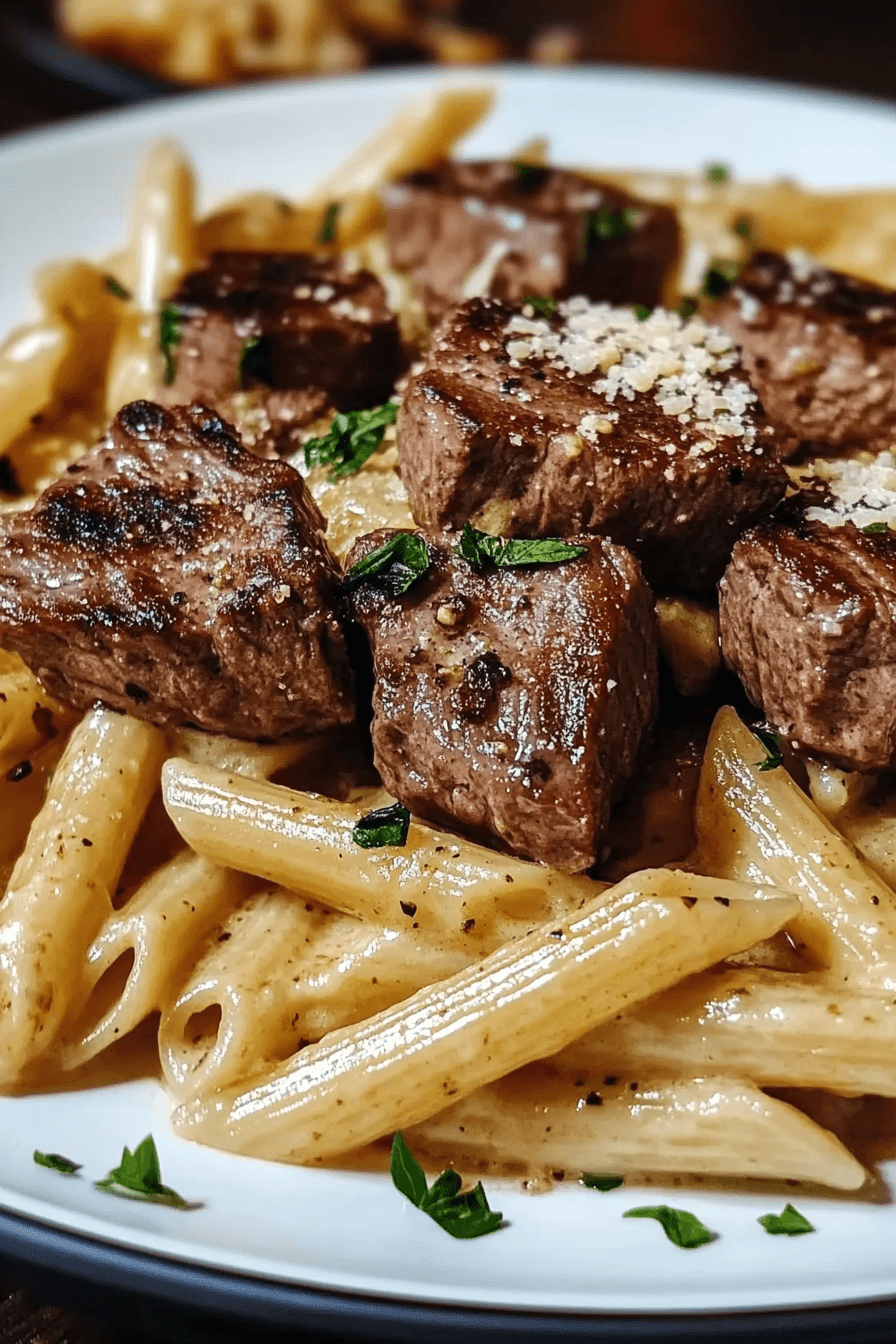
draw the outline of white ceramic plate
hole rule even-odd
[[[767,1237],[754,1220],[783,1202],[766,1194],[616,1191],[606,1196],[567,1186],[539,1198],[493,1182],[490,1193],[510,1224],[498,1234],[470,1243],[452,1241],[376,1175],[286,1169],[191,1146],[168,1132],[166,1099],[156,1083],[144,1080],[71,1093],[0,1100],[0,1207],[29,1221],[170,1259],[255,1278],[403,1301],[564,1312],[661,1313],[736,1311],[866,1301],[896,1295],[896,1206],[799,1195],[799,1205],[819,1230],[794,1240]],[[239,90],[163,103],[13,140],[0,148],[0,327],[5,328],[30,312],[29,274],[44,259],[75,254],[101,255],[122,243],[135,160],[152,137],[176,136],[197,161],[205,205],[256,186],[294,194],[309,186],[411,95],[439,78],[428,71]],[[555,161],[693,169],[720,159],[744,176],[787,174],[819,186],[885,183],[896,177],[896,110],[883,105],[740,82],[609,69],[565,73],[513,70],[497,75],[500,97],[494,115],[468,140],[467,153],[506,153],[533,135],[548,134]],[[91,1184],[150,1129],[158,1139],[165,1180],[204,1206],[189,1214],[122,1200],[95,1191]],[[686,1254],[666,1241],[654,1221],[620,1221],[625,1207],[664,1201],[685,1204],[721,1235],[709,1246]],[[85,1164],[84,1178],[65,1178],[32,1164],[33,1147],[64,1152]]]

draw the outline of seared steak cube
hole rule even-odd
[[[521,302],[525,297],[582,294],[619,303],[661,303],[667,278],[678,257],[679,235],[676,215],[668,207],[647,202],[573,172],[504,161],[456,162],[412,173],[386,189],[387,236],[392,264],[413,276],[432,318],[467,298],[485,294]]]
[[[728,337],[701,321],[658,310],[642,321],[630,310],[573,298],[549,320],[495,301],[474,300],[449,314],[434,335],[426,366],[409,380],[399,418],[400,469],[417,523],[426,527],[459,527],[468,519],[488,531],[523,537],[599,532],[634,551],[649,582],[661,591],[709,592],[723,571],[736,536],[784,495],[785,475],[777,460],[775,440]]]
[[[473,566],[455,552],[458,536],[425,534],[430,569],[400,596],[393,596],[374,580],[358,584],[350,601],[372,645],[375,675],[373,738],[376,765],[387,788],[416,815],[527,857],[576,873],[594,863],[612,804],[632,776],[656,714],[657,658],[652,596],[632,555],[604,538],[575,538],[585,553],[556,564],[504,567],[487,562]],[[346,562],[351,565],[398,534],[382,530],[359,540]]]
[[[42,494],[31,511],[0,518],[0,645],[16,650],[57,698],[83,709],[97,700],[161,725],[189,723],[242,738],[271,738],[347,722],[353,718],[353,692],[342,632],[332,610],[339,572],[322,536],[322,521],[298,473],[286,463],[263,461],[246,451],[218,415],[199,404],[169,412],[150,402],[134,402],[120,410],[105,438]]]
[[[891,769],[896,767],[896,533],[866,533],[850,523],[834,527],[812,518],[790,526],[779,523],[756,526],[739,539],[719,589],[721,646],[725,659],[739,675],[751,699],[788,740],[849,770]]]
[[[214,253],[207,266],[188,275],[165,311],[173,331],[166,358],[168,384],[162,398],[170,406],[201,400],[229,412],[229,398],[239,391],[256,391],[263,398],[272,388],[272,415],[294,421],[310,420],[329,403],[343,410],[373,405],[388,399],[399,371],[400,349],[398,327],[379,281],[370,272],[347,273],[338,262],[306,255],[232,251]]]
[[[896,440],[896,293],[857,278],[825,269],[798,254],[787,257],[767,252],[756,253],[735,284],[714,307],[711,318],[732,335],[741,350],[744,364],[788,455],[805,442],[841,447],[861,446],[873,449],[888,447]]]

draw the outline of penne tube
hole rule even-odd
[[[333,734],[325,733],[316,734],[303,738],[285,739],[271,743],[257,743],[204,732],[198,729],[180,727],[169,731],[170,750],[173,755],[182,757],[196,765],[208,766],[230,773],[258,780],[265,780],[282,770],[290,768],[327,745]]]
[[[66,1030],[62,1056],[63,1068],[74,1069],[119,1040],[151,1013],[166,1008],[176,998],[200,941],[244,899],[253,885],[245,875],[233,873],[184,850],[153,873],[127,901],[122,911],[111,914],[87,951],[83,983],[88,997],[76,1019]]]
[[[764,1095],[752,1082],[733,1076],[712,1076],[691,1080],[629,1071],[612,1077],[591,1078],[552,1061],[530,1066],[493,1083],[405,1132],[413,1146],[460,1167],[472,1161],[506,1170],[509,1163],[518,1169],[525,1154],[524,1169],[575,1177],[586,1171],[627,1175],[647,1172],[810,1181],[837,1189],[856,1190],[867,1180],[864,1168],[836,1137],[789,1104]]]
[[[896,1096],[896,1004],[892,996],[869,990],[833,985],[827,975],[800,975],[764,970],[714,970],[691,978],[588,1033],[565,1050],[556,1060],[573,1068],[613,1072],[620,1069],[666,1075],[679,1069],[691,1074],[727,1074],[751,1079],[760,1087],[823,1088],[836,1093]]]
[[[0,670],[0,779],[5,778],[8,772],[24,761],[50,737],[69,728],[75,721],[76,716],[47,693],[34,675],[16,655],[4,654],[4,663]]]
[[[9,1083],[53,1041],[66,1015],[83,994],[83,965],[86,952],[112,905],[112,895],[135,834],[157,784],[165,741],[161,732],[147,723],[101,709],[92,710],[74,730],[0,905],[0,1085]]]
[[[310,199],[325,208],[330,203],[340,203],[337,231],[340,247],[353,245],[373,227],[380,215],[379,190],[385,183],[412,170],[431,166],[449,155],[455,144],[485,116],[494,102],[494,90],[489,87],[469,89],[447,86],[408,104],[379,132],[318,186]]]
[[[481,963],[354,1027],[327,1035],[268,1076],[182,1105],[174,1114],[175,1129],[187,1137],[256,1156],[309,1163],[353,1149],[397,1128],[424,1120],[446,1105],[524,1064],[553,1052],[642,998],[776,931],[795,911],[795,898],[665,870],[647,870],[594,897],[566,921],[551,921],[530,934],[503,946]]]
[[[364,813],[358,806],[241,777],[183,760],[168,760],[163,771],[163,795],[168,812],[186,843],[209,859],[296,891],[364,921],[405,929],[410,918],[431,941],[460,950],[467,948],[472,927],[479,937],[500,937],[573,909],[592,896],[601,884],[500,854],[418,823],[411,823],[405,846],[363,849],[354,842],[351,831]]]
[[[698,871],[730,879],[754,882],[793,892],[801,901],[801,912],[789,927],[790,935],[840,981],[896,989],[896,895],[864,861],[781,767],[764,771],[759,767],[767,751],[731,709],[722,709],[716,717],[704,757],[696,813],[698,844],[692,863]]]
[[[129,245],[125,268],[125,285],[132,292],[135,305],[143,313],[156,314],[162,303],[195,262],[194,220],[194,178],[192,167],[178,144],[169,140],[159,140],[152,145],[140,164],[135,189]]]
[[[73,334],[67,325],[57,320],[46,320],[14,329],[0,347],[0,453],[4,452],[14,440],[28,429],[33,417],[41,412],[53,399],[57,375],[72,348]]]

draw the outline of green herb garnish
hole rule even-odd
[[[558,300],[550,297],[528,296],[524,300],[524,305],[530,306],[542,317],[549,320],[555,316],[558,310],[559,304]]]
[[[706,270],[702,281],[701,292],[704,296],[711,298],[720,298],[728,291],[737,279],[742,269],[742,263],[728,259],[715,259]]]
[[[120,1165],[110,1171],[106,1177],[94,1183],[97,1188],[128,1197],[136,1197],[152,1202],[179,1208],[190,1208],[189,1203],[175,1191],[162,1183],[157,1150],[152,1136],[148,1135],[132,1152],[124,1146]]]
[[[456,1171],[449,1169],[441,1173],[429,1188],[423,1170],[410,1151],[400,1131],[393,1138],[390,1163],[390,1172],[394,1186],[416,1207],[428,1215],[441,1227],[452,1236],[459,1239],[471,1239],[493,1232],[500,1227],[503,1216],[501,1212],[490,1210],[481,1182],[471,1191],[460,1194],[462,1179]]]
[[[109,293],[123,301],[129,301],[132,297],[131,292],[127,289],[111,274],[104,275],[104,283],[106,288]]]
[[[778,735],[772,732],[761,729],[752,729],[753,734],[757,737],[766,749],[767,754],[764,760],[753,763],[763,772],[774,769],[782,765],[783,761]]]
[[[270,339],[266,336],[257,336],[246,341],[241,350],[238,372],[239,385],[242,390],[251,382],[260,382],[269,387],[273,385],[272,351]]]
[[[309,440],[304,447],[305,469],[320,465],[332,465],[328,478],[331,482],[357,472],[381,444],[386,428],[396,420],[398,407],[394,401],[388,401],[382,406],[370,409],[336,414],[326,436]]]
[[[366,849],[380,848],[385,846],[402,847],[406,844],[410,821],[410,814],[407,808],[396,802],[388,806],[373,810],[361,818],[352,831],[352,838],[359,847]]]
[[[80,1170],[82,1164],[76,1163],[61,1154],[53,1153],[45,1153],[34,1149],[33,1160],[37,1164],[65,1174],[73,1174]]]
[[[682,299],[677,310],[678,315],[685,321],[691,318],[697,310],[698,306],[698,302],[696,298],[688,296]]]
[[[620,1187],[624,1184],[624,1178],[616,1175],[592,1173],[583,1172],[578,1183],[589,1189],[595,1189],[601,1192],[607,1192]]]
[[[519,161],[514,161],[513,166],[516,178],[516,184],[518,191],[524,194],[531,194],[538,190],[545,180],[549,170],[542,165],[531,164]]]
[[[164,361],[164,386],[172,386],[176,376],[176,364],[174,353],[183,338],[182,325],[185,317],[176,305],[166,304],[160,312],[159,327],[159,345]]]
[[[585,554],[586,548],[561,541],[555,538],[522,540],[503,540],[477,530],[467,522],[462,529],[459,543],[453,548],[454,552],[475,568],[487,562],[500,567],[511,567],[563,563]]]
[[[643,304],[633,304],[633,310],[637,320],[643,322],[652,314],[653,310],[651,307]]]
[[[586,216],[584,234],[585,250],[594,240],[607,241],[626,237],[636,230],[640,221],[639,212],[631,206],[619,207],[605,206],[598,210],[590,213]]]
[[[866,525],[861,529],[863,533],[869,535],[882,534],[890,531],[889,526],[886,522],[880,521]]]
[[[327,206],[318,236],[318,244],[330,244],[336,241],[338,215],[341,207],[339,202],[333,202]]]
[[[660,1223],[668,1239],[682,1249],[694,1249],[715,1240],[716,1234],[709,1229],[694,1215],[684,1210],[675,1209],[666,1205],[642,1207],[628,1210],[621,1216],[625,1218],[651,1218]]]
[[[730,180],[731,174],[729,169],[726,165],[719,163],[714,163],[706,166],[705,173],[707,180],[715,184],[725,184]]]
[[[369,583],[395,598],[407,592],[414,583],[425,575],[430,566],[429,552],[423,539],[417,532],[403,531],[395,534],[387,542],[371,551],[349,569],[343,578],[343,589],[349,592],[363,583]]]
[[[816,1231],[814,1226],[788,1202],[780,1215],[770,1214],[759,1217],[757,1220],[770,1235],[798,1236]]]
[[[734,220],[732,227],[735,234],[747,241],[751,241],[754,236],[754,232],[753,223],[750,217],[746,215],[741,215]]]

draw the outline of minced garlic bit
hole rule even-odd
[[[813,506],[807,509],[807,518],[837,527],[851,521],[859,529],[883,522],[896,531],[896,449],[887,449],[875,455],[866,452],[848,460],[818,460],[800,468],[796,477],[797,483],[809,483],[814,479],[826,483],[831,495],[831,502],[823,506]]]
[[[506,327],[506,353],[517,362],[532,358],[550,361],[554,368],[570,377],[600,373],[591,389],[606,400],[609,409],[585,416],[577,430],[592,442],[611,431],[620,413],[610,409],[618,397],[633,402],[637,395],[650,395],[665,414],[704,439],[700,450],[710,450],[719,439],[735,437],[752,447],[758,430],[750,412],[758,396],[745,378],[727,375],[739,362],[732,338],[695,315],[685,320],[676,313],[658,308],[641,321],[632,309],[575,297],[559,304],[560,325],[534,316],[514,315]]]

